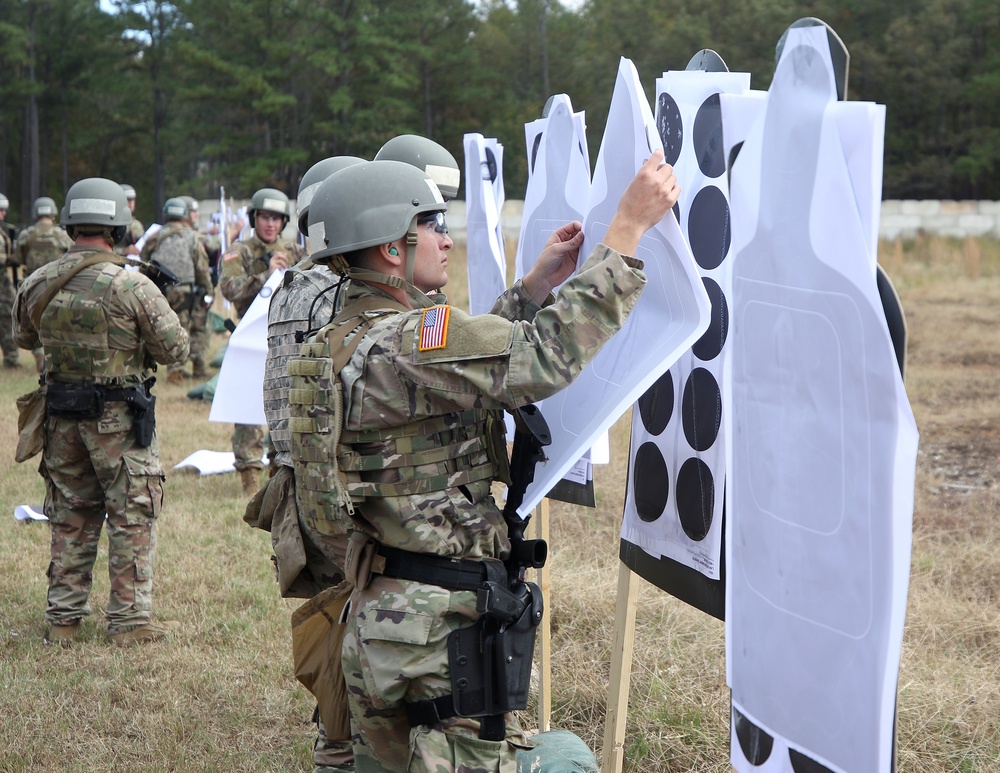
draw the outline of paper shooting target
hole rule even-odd
[[[749,73],[679,71],[666,73],[657,81],[656,122],[663,143],[666,161],[673,164],[683,193],[674,212],[690,245],[711,303],[710,326],[694,345],[639,401],[633,416],[632,449],[621,550],[622,560],[634,571],[668,592],[720,618],[724,616],[724,562],[722,546],[726,451],[722,386],[728,358],[730,276],[728,263],[731,234],[720,92],[739,94],[749,90]]]

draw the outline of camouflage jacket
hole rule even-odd
[[[120,385],[139,384],[149,378],[157,363],[168,364],[186,361],[189,349],[188,335],[154,283],[141,273],[124,268],[113,254],[107,253],[108,260],[83,269],[58,291],[42,312],[37,329],[32,319],[32,312],[40,302],[47,286],[64,272],[99,251],[89,247],[73,247],[63,258],[44,267],[27,278],[18,291],[13,312],[14,339],[20,347],[28,349],[44,346],[46,358],[46,374],[51,380]]]
[[[454,307],[440,306],[384,316],[369,330],[340,374],[344,390],[344,430],[348,432],[397,428],[424,419],[470,411],[511,409],[549,397],[567,386],[621,327],[634,306],[645,283],[641,262],[599,245],[578,273],[563,285],[557,299],[543,308],[534,303],[518,282],[499,298],[490,314],[472,316]],[[492,497],[489,479],[425,494],[365,499],[356,525],[383,544],[407,550],[448,556],[504,558],[510,547],[501,513]],[[352,282],[345,307],[354,298],[381,294],[380,289]],[[397,471],[387,468],[363,474],[371,481],[391,481]],[[366,454],[378,455],[378,449],[367,449]]]
[[[73,242],[63,229],[53,223],[43,221],[29,227],[18,234],[15,246],[14,262],[25,267],[26,274],[30,274],[40,267],[61,258],[67,250],[73,246]]]
[[[156,260],[178,277],[179,283],[198,286],[206,290],[212,287],[208,264],[208,255],[196,231],[187,224],[179,221],[170,221],[145,241],[140,256],[142,261]]]
[[[234,243],[222,257],[221,276],[219,286],[222,296],[234,304],[240,318],[244,315],[267,280],[270,256],[275,252],[283,250],[289,257],[289,266],[296,264],[305,256],[304,250],[296,243],[279,238],[273,243],[267,244],[254,235],[248,239]]]
[[[4,267],[10,262],[13,255],[13,245],[4,223],[0,220],[0,267]]]

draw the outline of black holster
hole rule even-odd
[[[478,606],[483,614],[474,626],[450,633],[448,642],[454,712],[457,716],[495,718],[492,722],[482,721],[480,737],[487,740],[501,740],[504,736],[503,716],[506,712],[524,709],[527,705],[536,628],[542,619],[543,607],[541,590],[532,583],[518,582],[510,592],[504,587],[485,588],[480,592]]]
[[[152,442],[155,430],[155,396],[149,393],[144,385],[129,390],[126,400],[133,418],[133,433],[137,444],[142,447],[148,447]]]

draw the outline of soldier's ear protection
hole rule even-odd
[[[394,247],[390,247],[388,251],[388,254],[394,256],[398,256],[398,250]]]

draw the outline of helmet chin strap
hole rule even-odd
[[[422,292],[412,284],[397,276],[358,268],[352,266],[347,273],[349,280],[373,283],[378,283],[402,290],[413,308],[429,308],[437,304],[427,294]]]

